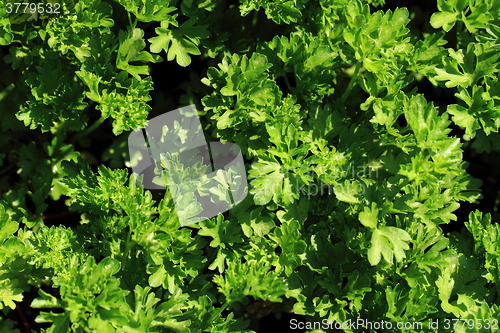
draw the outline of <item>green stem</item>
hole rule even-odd
[[[134,22],[132,22],[132,19],[129,11],[128,13],[127,11],[129,23],[131,27],[131,31],[133,31],[136,27],[138,21],[137,17],[134,18]]]
[[[214,322],[217,317],[230,305],[229,301],[226,300],[226,301],[221,308],[217,309],[212,315],[209,322]]]
[[[123,264],[127,264],[126,263],[128,260],[128,255],[133,248],[137,245],[137,242],[133,240],[132,239],[132,233],[129,229],[129,231],[127,234],[125,242],[125,248],[122,253],[121,256],[122,260],[121,260]]]
[[[107,117],[101,116],[94,124],[83,131],[74,136],[69,142],[71,144],[75,143],[75,142],[89,134],[101,125]]]
[[[355,66],[355,70],[347,87],[343,94],[342,93],[341,99],[342,103],[345,103],[351,92],[353,88],[357,78],[361,65],[358,63],[356,63]]]

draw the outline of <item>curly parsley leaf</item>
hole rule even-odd
[[[117,68],[120,69],[125,70],[132,75],[138,80],[142,80],[139,74],[148,75],[149,73],[147,65],[138,66],[129,64],[137,61],[154,63],[162,59],[158,56],[154,57],[148,52],[143,50],[146,44],[143,38],[144,34],[144,30],[136,28],[127,33],[121,30],[119,34],[120,46],[118,50],[117,61]]]
[[[211,33],[207,30],[207,26],[195,26],[196,19],[193,17],[184,22],[179,27],[177,22],[173,22],[170,20],[165,20],[161,22],[161,27],[155,29],[158,36],[153,37],[148,40],[151,42],[150,49],[152,53],[160,53],[163,49],[167,54],[167,60],[170,61],[175,59],[180,66],[186,67],[191,63],[191,59],[190,55],[200,55],[201,53],[198,47],[199,47],[201,40],[210,37]],[[178,28],[169,28],[170,24]]]
[[[379,263],[382,257],[389,263],[393,263],[393,257],[398,262],[402,261],[405,257],[405,250],[409,250],[409,246],[407,243],[412,240],[411,236],[404,230],[394,227],[386,226],[374,230],[371,239],[371,246],[368,251],[368,259],[371,265],[375,266]]]

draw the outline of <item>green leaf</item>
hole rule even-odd
[[[259,237],[263,237],[269,233],[275,226],[273,219],[265,214],[265,210],[263,213],[264,206],[261,206],[251,210],[249,214],[248,211],[243,212],[237,216],[238,221],[241,225],[243,231],[247,237],[251,237],[255,235]]]
[[[125,70],[132,75],[138,80],[142,80],[139,74],[145,75],[149,75],[148,66],[146,65],[139,66],[129,64],[132,62],[149,62],[154,63],[161,59],[159,56],[154,57],[148,52],[143,50],[146,44],[143,38],[144,34],[144,30],[136,28],[127,32],[123,31],[119,32],[120,45],[118,50],[117,63],[117,68]]]
[[[82,70],[80,71],[75,72],[80,79],[89,87],[90,91],[86,93],[86,96],[93,101],[98,102],[102,101],[101,100],[101,99],[99,91],[99,84],[102,79],[102,78],[93,73]]]
[[[19,228],[19,224],[16,222],[11,220],[9,216],[6,212],[5,208],[0,202],[0,244],[5,240],[12,237]]]
[[[356,181],[346,180],[342,183],[336,184],[334,187],[334,192],[337,199],[341,201],[353,204],[360,202],[359,196],[363,190],[361,182]]]
[[[264,205],[268,203],[273,199],[277,200],[283,189],[284,174],[280,172],[281,166],[277,163],[271,163],[269,164],[264,164],[254,165],[249,176],[253,178],[258,178],[251,181],[250,185],[252,186],[250,194],[254,195],[254,200],[257,205]]]
[[[385,226],[387,227],[382,227],[373,231],[371,241],[371,246],[368,250],[368,260],[372,266],[376,266],[380,261],[382,257],[389,263],[393,264],[393,257],[398,262],[402,261],[405,257],[405,250],[409,250],[409,246],[407,243],[412,240],[411,236],[404,230],[395,227]]]
[[[130,0],[115,0],[119,3],[124,6],[127,11],[133,13],[138,20],[144,22],[160,21],[165,20],[169,13],[176,10],[176,7],[169,6],[172,1],[170,0],[142,0],[138,1]],[[171,18],[174,23],[176,14]]]
[[[450,297],[451,297],[455,282],[451,275],[455,268],[446,267],[443,271],[441,276],[435,282],[439,292],[439,299],[442,301],[441,306],[443,310],[447,313],[453,314],[456,317],[460,317],[461,310],[456,306],[449,303]]]
[[[452,141],[447,135],[451,130],[447,127],[450,123],[446,115],[438,116],[438,112],[432,103],[428,103],[422,95],[418,95],[404,101],[404,113],[409,126],[414,133],[419,147],[424,148],[429,148],[436,147],[441,144]]]
[[[475,33],[479,29],[484,29],[488,26],[490,22],[494,17],[492,14],[493,11],[490,11],[489,4],[483,3],[476,6],[471,6],[471,12],[464,21],[466,27],[471,33]],[[498,8],[497,11],[498,13]]]
[[[242,0],[240,3],[240,11],[242,16],[246,16],[250,11],[254,10],[258,11],[260,7],[265,9],[264,10],[268,19],[272,19],[275,23],[280,24],[284,23],[289,24],[292,22],[297,22],[302,16],[301,10],[303,6],[301,2],[293,1],[276,1],[254,0]],[[298,9],[297,6],[301,6]]]
[[[456,22],[459,18],[456,12],[437,12],[433,13],[430,19],[430,23],[433,28],[437,29],[442,27],[444,31],[448,32],[452,29]]]
[[[18,279],[12,280],[0,280],[0,302],[5,306],[15,310],[16,306],[15,302],[13,301],[20,302],[23,300],[23,290],[20,288],[15,288],[18,284]]]
[[[452,115],[452,119],[454,123],[463,128],[465,128],[465,132],[470,139],[474,138],[477,130],[481,128],[477,118],[470,114],[468,109],[462,106],[456,104],[452,104],[447,106],[447,112]]]
[[[198,47],[200,44],[201,39],[205,39],[211,36],[211,33],[207,30],[207,26],[194,26],[196,19],[191,17],[178,28],[168,29],[171,22],[170,20],[162,21],[161,23],[161,27],[155,29],[158,36],[148,39],[151,43],[150,50],[154,53],[158,53],[164,50],[167,54],[167,60],[170,61],[175,59],[180,66],[186,67],[191,63],[191,59],[190,55],[200,55],[201,53]]]
[[[281,297],[285,295],[287,288],[284,279],[275,272],[270,270],[270,265],[267,261],[262,262],[251,260],[243,262],[236,260],[230,262],[227,269],[224,271],[224,275],[215,275],[213,279],[219,290],[225,297],[228,302],[244,301],[247,296],[252,296],[258,299],[267,300],[273,302],[282,302]],[[233,288],[236,284],[239,288]]]
[[[162,265],[156,270],[156,272],[151,275],[148,280],[150,286],[154,288],[161,286],[164,282],[167,276],[167,273]]]
[[[364,207],[364,211],[359,214],[359,219],[362,224],[367,227],[371,228],[375,228],[377,227],[378,219],[378,214],[379,210],[375,202],[372,202],[371,208],[367,207]]]
[[[236,223],[225,220],[221,213],[216,218],[212,219],[208,219],[200,222],[200,226],[201,228],[199,232],[200,236],[209,236],[214,239],[210,242],[210,246],[215,248],[218,247],[226,247],[226,244],[239,243],[243,241],[241,229]]]
[[[147,120],[147,116],[152,107],[148,103],[151,99],[149,92],[154,89],[150,75],[138,81],[135,77],[129,77],[126,71],[121,71],[113,81],[114,88],[110,89],[103,89],[101,93],[101,103],[95,107],[101,110],[103,117],[111,117],[114,119],[113,124],[113,134],[118,135],[125,131],[134,130],[140,127],[143,127]]]

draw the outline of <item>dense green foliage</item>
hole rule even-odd
[[[400,329],[404,332],[441,332],[446,330],[425,327],[432,320],[465,319],[447,332],[495,332],[495,325],[483,323],[500,317],[500,227],[487,213],[472,211],[461,232],[443,233],[443,225],[457,223],[456,211],[463,202],[474,203],[481,199],[480,182],[469,175],[462,151],[465,144],[479,153],[499,150],[500,102],[500,0],[437,0],[438,11],[428,16],[429,32],[409,28],[416,17],[406,8],[379,10],[384,1],[318,0],[271,1],[243,0],[233,5],[220,0],[82,0],[63,4],[60,14],[9,13],[5,2],[0,3],[0,44],[2,48],[0,71],[0,284],[1,332],[20,332],[7,318],[30,291],[39,292],[30,307],[41,310],[35,321],[46,324],[44,332],[250,332],[249,304],[264,303],[278,315],[290,311],[314,321],[327,320],[340,323],[362,319],[372,322],[424,322],[424,329]],[[206,132],[215,140],[237,143],[247,161],[249,196],[233,209],[214,218],[181,228],[170,193],[143,190],[130,170],[126,142],[128,132],[144,125],[153,116],[151,64],[165,62],[184,67],[193,66],[194,58],[209,64],[204,78],[194,78],[174,107],[197,104]],[[426,99],[415,83],[426,79],[438,89],[452,89],[456,102],[439,106]],[[100,144],[88,136],[106,125],[111,139],[97,164],[83,151]],[[45,212],[60,203],[79,218],[75,226],[66,221],[48,226]],[[180,78],[164,73],[164,80],[179,82]],[[464,128],[463,136],[452,135],[452,128]],[[345,332],[370,332],[375,330],[359,327]]]

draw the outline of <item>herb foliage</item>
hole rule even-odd
[[[500,228],[487,212],[471,211],[461,233],[446,234],[441,227],[456,223],[459,206],[481,200],[480,181],[469,175],[464,157],[465,146],[479,153],[499,150],[500,102],[499,66],[500,2],[495,0],[437,0],[437,11],[428,18],[433,32],[416,34],[408,27],[413,19],[409,9],[380,10],[385,1],[311,0],[281,1],[246,0],[230,5],[220,0],[82,0],[63,4],[63,14],[33,19],[7,14],[5,3],[0,3],[0,43],[3,52],[0,79],[0,307],[2,311],[1,332],[21,332],[7,318],[34,288],[39,295],[29,306],[40,311],[35,322],[46,323],[43,332],[252,332],[255,323],[243,315],[256,300],[271,303],[277,315],[286,312],[339,323],[360,318],[370,321],[413,322],[450,318],[474,320],[474,325],[458,323],[454,332],[495,332],[494,326],[478,328],[478,320],[500,318]],[[229,212],[182,229],[168,190],[159,197],[137,185],[137,177],[130,174],[125,135],[151,119],[154,88],[150,65],[166,61],[181,67],[192,66],[194,59],[207,61],[207,74],[188,88],[175,107],[197,102],[206,132],[219,141],[237,143],[248,162],[249,196]],[[106,125],[114,142],[104,151],[98,167],[84,152],[92,133]],[[427,80],[437,88],[453,90],[456,101],[441,108],[425,98],[414,83]],[[61,202],[79,217],[75,227],[67,221],[51,226],[44,215],[54,204]],[[197,198],[186,196],[185,215]],[[460,138],[451,130],[458,127],[465,131]],[[240,20],[249,23],[237,26],[226,23]],[[258,25],[275,27],[265,33]],[[271,35],[276,27],[285,33]]]

